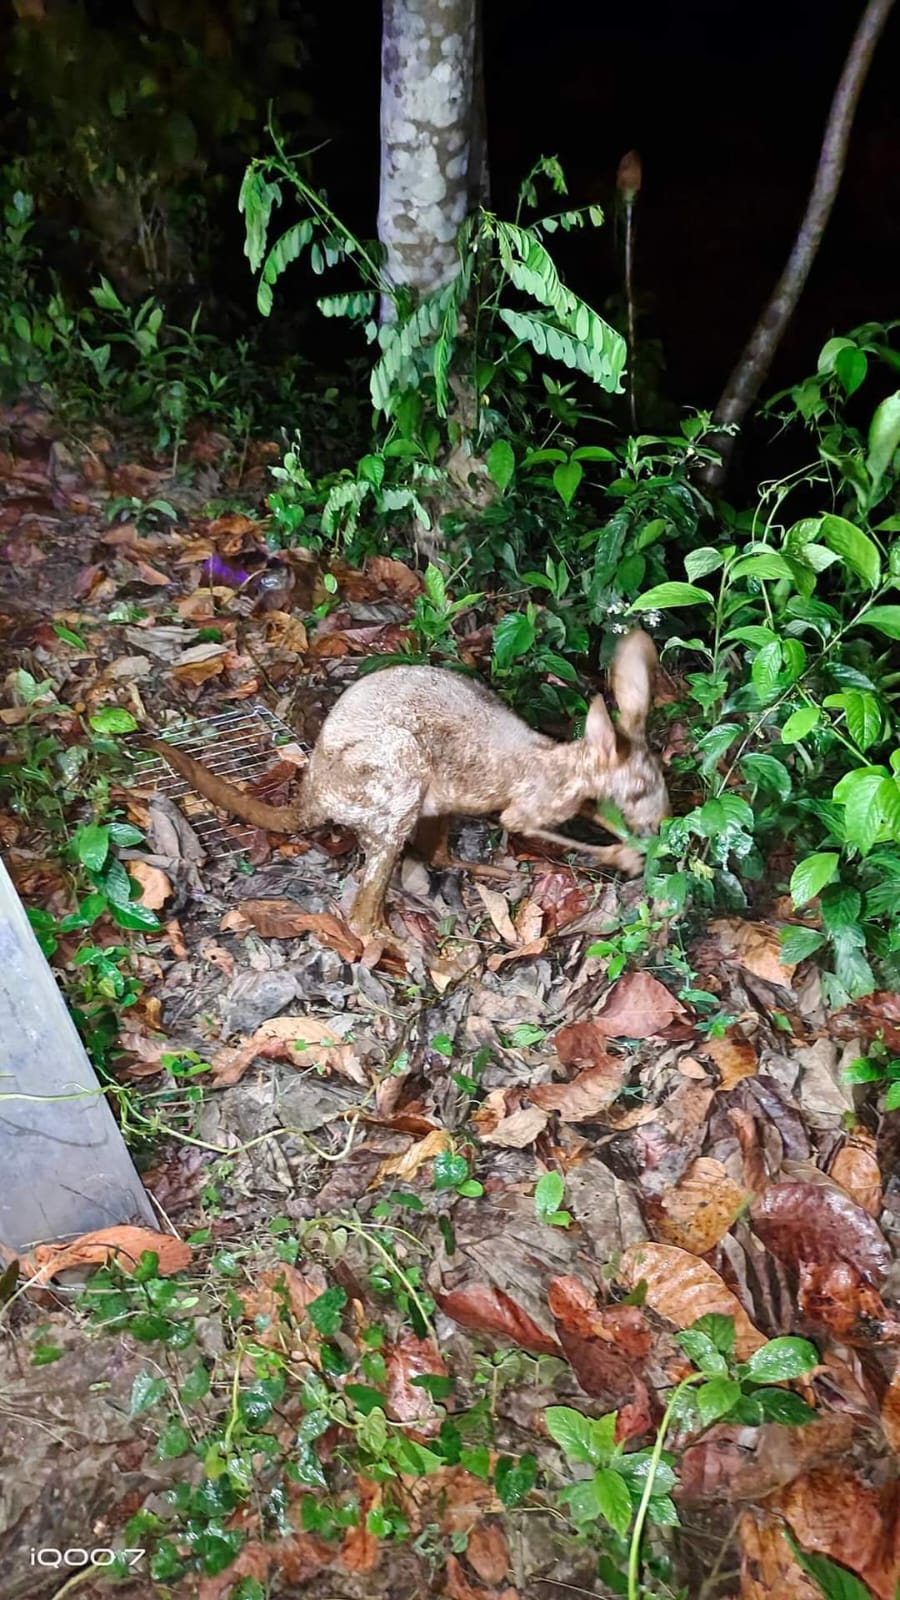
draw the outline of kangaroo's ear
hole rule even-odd
[[[658,657],[655,645],[649,635],[641,630],[635,630],[624,637],[617,648],[610,669],[611,684],[620,715],[620,725],[628,737],[638,741],[644,741],[647,718],[651,707],[654,677],[658,666]]]
[[[616,733],[602,696],[596,696],[591,701],[585,726],[585,742],[610,765],[617,759]]]

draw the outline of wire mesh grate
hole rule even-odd
[[[303,755],[305,750],[290,728],[265,705],[253,704],[204,718],[189,719],[165,730],[166,741],[179,747],[218,775],[242,786],[262,776],[273,765],[273,757]],[[142,789],[152,789],[170,799],[177,800],[208,855],[221,857],[240,854],[250,846],[256,830],[236,820],[223,822],[211,803],[200,795],[156,753],[137,748],[132,753],[137,785]]]

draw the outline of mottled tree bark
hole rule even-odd
[[[457,273],[456,236],[481,185],[484,162],[483,137],[476,126],[476,53],[478,0],[383,0],[381,127],[381,168],[378,234],[386,250],[386,272],[392,284],[425,294],[443,286]]]
[[[740,424],[749,412],[769,372],[772,361],[804,287],[822,239],[843,174],[854,115],[875,49],[894,4],[894,0],[868,0],[854,37],[831,106],[809,201],[787,264],[723,392],[714,413],[715,423]],[[721,455],[721,463],[707,468],[700,475],[705,486],[714,492],[722,488],[736,443],[733,435],[721,434],[710,440]]]

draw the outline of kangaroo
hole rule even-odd
[[[297,803],[278,807],[257,800],[160,738],[147,743],[200,793],[223,811],[275,833],[306,832],[331,820],[355,831],[366,859],[348,922],[363,939],[384,927],[384,902],[391,875],[407,843],[413,838],[435,864],[446,864],[446,822],[451,814],[496,814],[509,831],[571,843],[545,830],[574,816],[588,800],[608,799],[618,807],[633,834],[653,833],[670,810],[661,766],[646,744],[646,727],[658,658],[651,637],[637,629],[620,640],[609,674],[620,717],[615,727],[600,695],[591,700],[583,739],[563,744],[532,729],[482,684],[447,669],[397,665],[355,681],[327,715],[301,780]],[[590,854],[633,877],[641,870],[641,853],[623,844],[593,848]]]

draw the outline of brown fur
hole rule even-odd
[[[300,798],[294,806],[274,807],[249,796],[173,746],[154,739],[151,746],[217,808],[271,832],[293,833],[333,821],[355,830],[365,853],[365,868],[349,920],[365,936],[382,922],[386,888],[400,855],[422,819],[497,812],[506,829],[541,837],[551,825],[571,819],[588,799],[609,799],[619,808],[633,833],[653,833],[668,813],[668,798],[661,768],[645,742],[657,654],[651,638],[638,630],[621,640],[610,673],[621,716],[616,729],[600,696],[591,703],[583,739],[562,745],[530,728],[483,685],[449,670],[420,666],[396,666],[358,680],[341,696],[325,720],[301,782]],[[641,867],[640,853],[621,844],[592,850],[592,854],[633,876]]]

